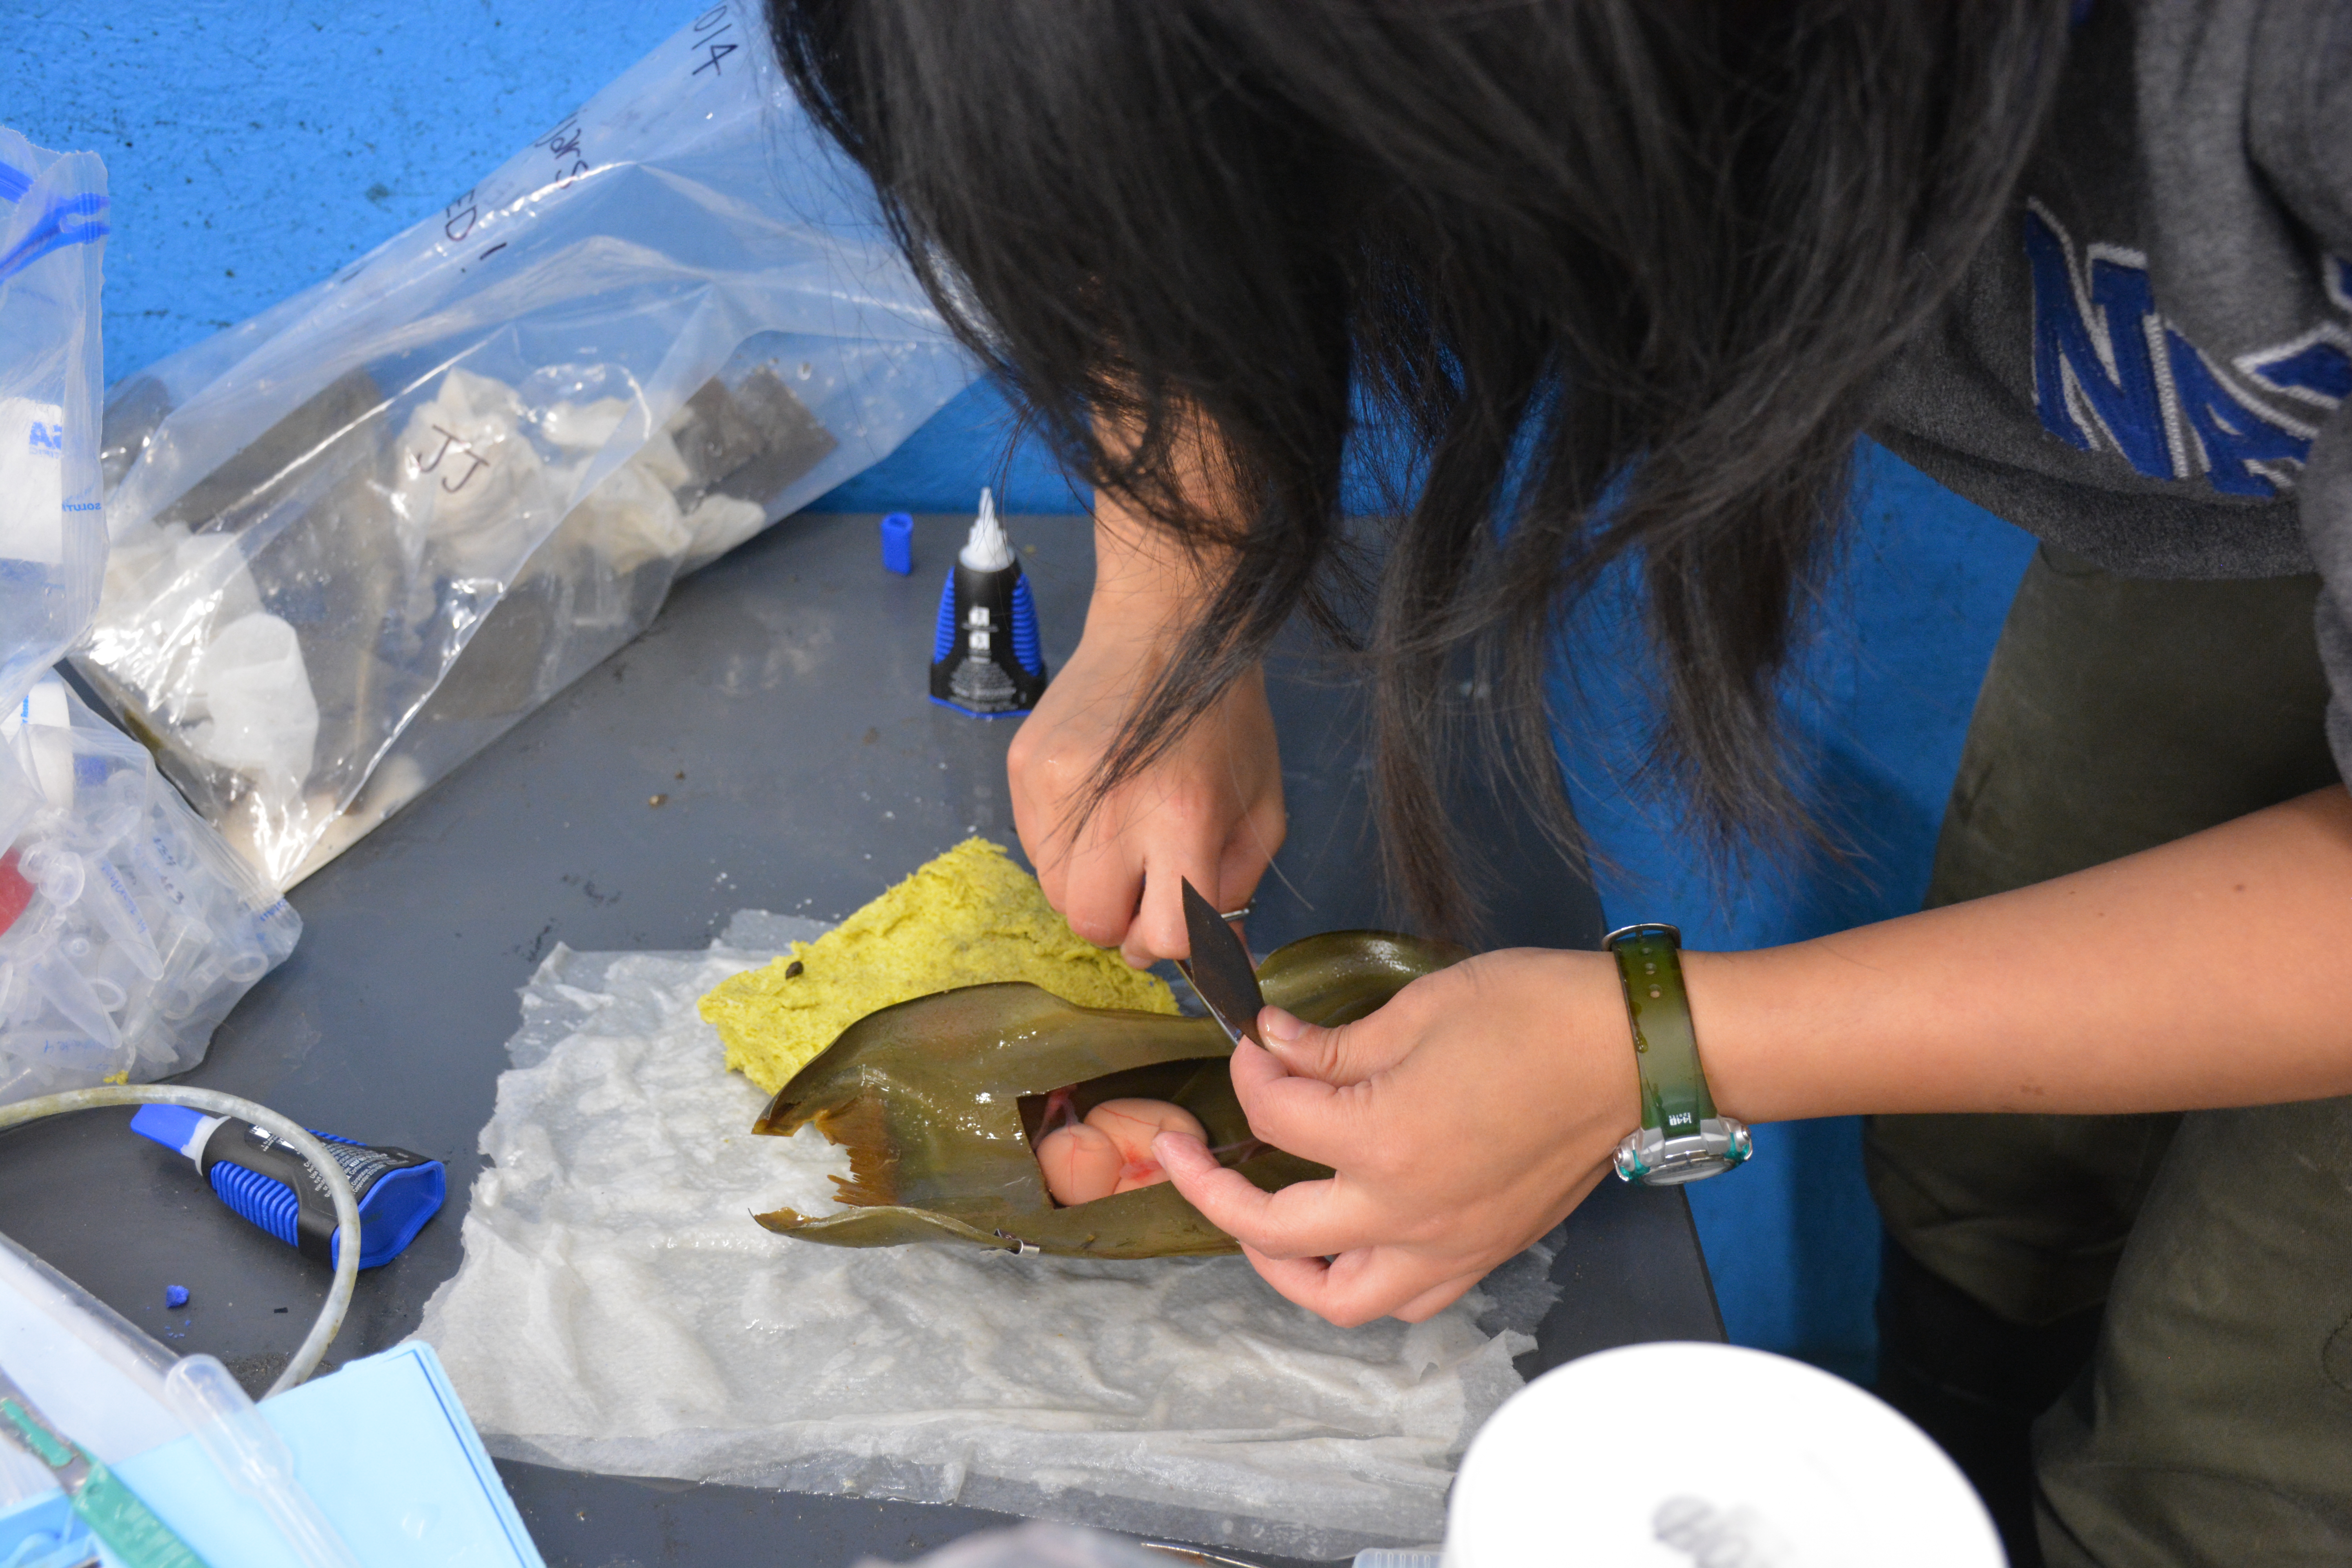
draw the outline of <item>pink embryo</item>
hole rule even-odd
[[[1080,1122],[1060,1126],[1041,1138],[1035,1148],[1049,1193],[1063,1206],[1073,1206],[1161,1183],[1170,1178],[1152,1155],[1152,1140],[1160,1131],[1178,1131],[1206,1140],[1202,1126],[1191,1113],[1170,1102],[1147,1099],[1120,1099],[1097,1104]]]

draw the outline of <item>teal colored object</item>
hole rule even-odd
[[[0,1382],[0,1424],[15,1442],[52,1471],[79,1524],[106,1547],[111,1560],[123,1568],[210,1568],[151,1508],[102,1462],[50,1426],[4,1377]]]
[[[257,1409],[292,1449],[296,1478],[365,1568],[545,1568],[541,1559],[430,1346],[413,1341],[260,1404]],[[194,1437],[179,1438],[112,1466],[112,1473],[207,1563],[245,1568],[303,1568],[260,1505],[226,1485]],[[29,1546],[33,1562],[46,1562],[39,1537],[63,1542],[73,1528],[60,1495],[52,1491],[0,1513],[0,1564]]]

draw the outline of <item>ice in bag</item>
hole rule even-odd
[[[275,887],[294,883],[643,629],[674,582],[877,459],[971,379],[975,367],[949,337],[873,213],[870,186],[805,119],[781,79],[754,5],[735,0],[705,10],[658,50],[444,209],[320,284],[123,383],[108,400],[105,447],[113,554],[100,616],[77,664],[121,716],[154,744],[165,772]]]

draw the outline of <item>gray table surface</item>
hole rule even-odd
[[[582,950],[699,948],[741,907],[838,918],[970,831],[1013,844],[1003,763],[1013,723],[971,721],[926,701],[926,659],[939,586],[967,520],[919,518],[912,579],[882,571],[873,516],[795,517],[677,588],[655,626],[292,893],[307,929],[293,958],[247,995],[185,1081],[245,1094],[321,1129],[429,1153],[448,1163],[451,1202],[399,1259],[365,1276],[329,1364],[390,1347],[415,1330],[425,1300],[459,1264],[459,1224],[523,982],[557,941]],[[219,1354],[256,1390],[282,1366],[323,1295],[325,1275],[229,1215],[179,1158],[129,1133],[118,1112],[41,1122],[0,1139],[0,1226],[178,1352]],[[979,1510],[583,1475],[502,1462],[510,1489],[550,1563],[593,1568],[686,1561],[845,1568],[865,1554],[903,1560],[998,1518]],[[1389,923],[1372,868],[1351,685],[1316,660],[1285,658],[1273,679],[1292,828],[1248,931],[1259,952],[1314,931]],[[1609,1182],[1573,1215],[1555,1274],[1565,1288],[1526,1371],[1622,1342],[1722,1336],[1685,1199]],[[1517,876],[1496,912],[1496,936],[1508,943],[1594,946],[1601,915],[1585,879],[1494,800],[1464,798],[1459,816]],[[1083,519],[1010,519],[1034,584],[1049,662],[1065,656],[1080,629],[1093,568]],[[167,1282],[193,1292],[184,1310],[164,1308]]]

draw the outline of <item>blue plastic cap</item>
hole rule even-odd
[[[373,1268],[401,1253],[446,1200],[446,1166],[439,1161],[389,1172],[372,1187],[361,1203],[362,1268]],[[340,1235],[330,1242],[331,1258],[339,1257]]]
[[[131,1130],[177,1152],[181,1152],[194,1134],[198,1123],[205,1119],[205,1113],[190,1107],[160,1104],[143,1106],[135,1112],[131,1121]]]
[[[880,522],[882,562],[886,569],[900,575],[911,574],[913,568],[911,543],[913,521],[910,515],[903,512],[894,512],[884,517]]]

